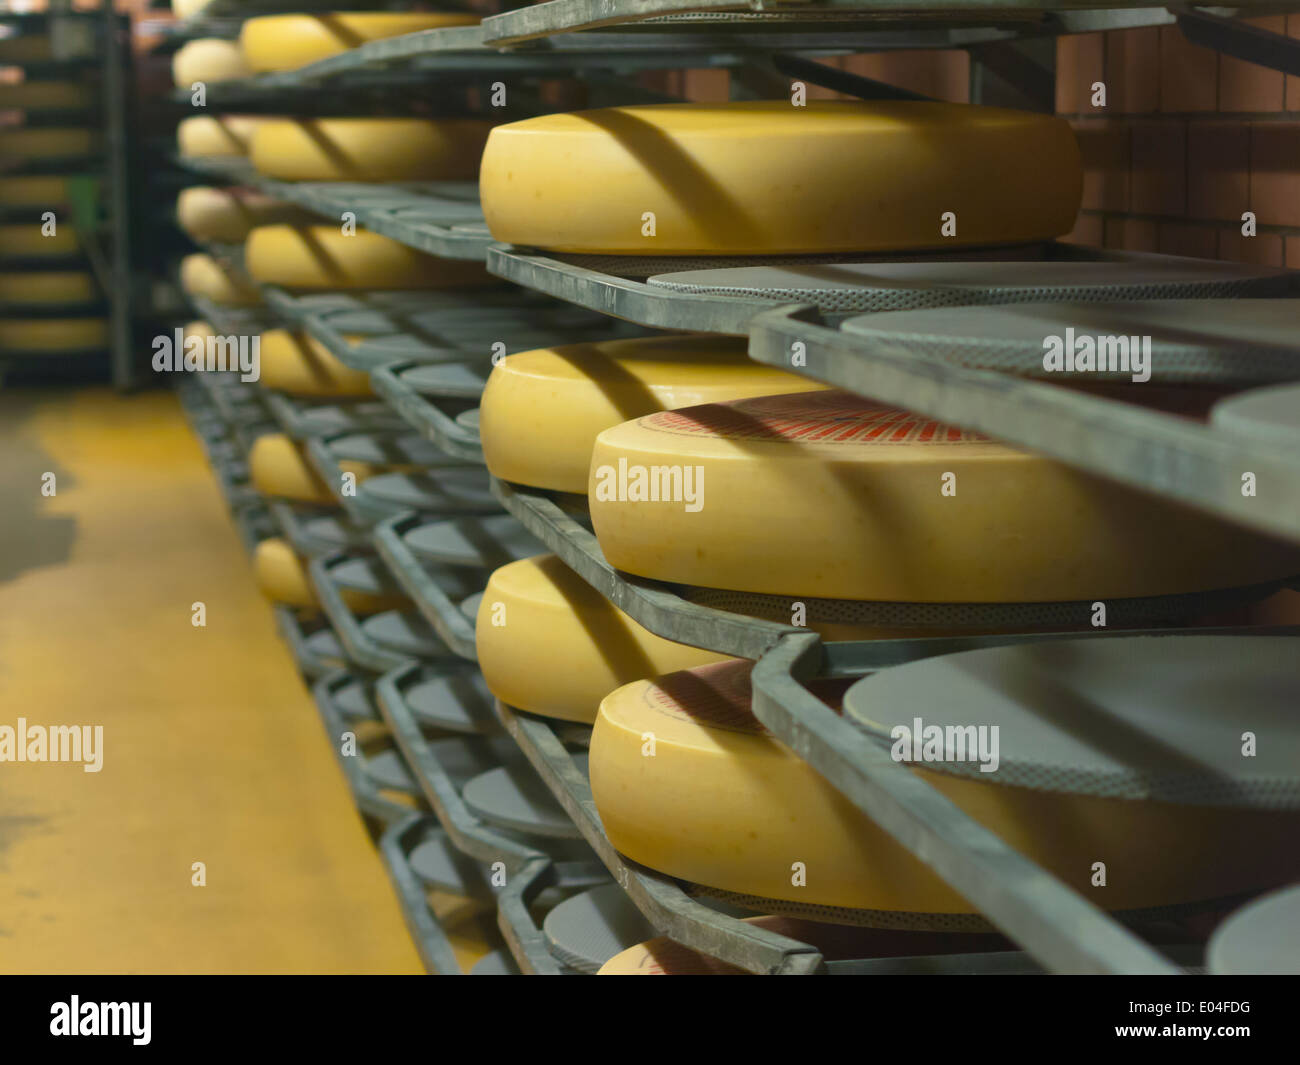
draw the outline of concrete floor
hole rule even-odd
[[[386,875],[352,804],[311,701],[275,628],[207,466],[171,392],[121,398],[104,389],[12,389],[0,389],[0,727],[27,724],[103,726],[103,767],[97,774],[71,763],[0,761],[0,971],[12,973],[421,972]],[[192,603],[206,604],[206,628],[191,625]],[[57,495],[41,496],[44,473],[55,473]],[[195,862],[206,864],[206,887],[192,885]]]

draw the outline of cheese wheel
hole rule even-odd
[[[75,228],[67,221],[59,223],[56,218],[55,230],[47,235],[42,224],[24,224],[0,225],[0,257],[23,257],[38,258],[68,256],[77,253],[80,247]]]
[[[9,206],[33,206],[53,208],[66,204],[68,198],[68,189],[67,178],[52,176],[25,176],[23,177],[0,177],[0,205]]]
[[[198,14],[211,3],[211,0],[171,0],[171,9],[177,19],[185,19],[190,18]]]
[[[50,159],[88,155],[96,151],[99,145],[98,135],[91,130],[70,128],[51,127],[47,128],[23,128],[7,130],[0,129],[0,157],[40,159]]]
[[[0,65],[47,62],[55,59],[50,36],[29,34],[4,38],[0,38]]]
[[[334,504],[336,500],[328,485],[321,479],[299,445],[285,434],[269,433],[258,437],[250,449],[248,463],[250,478],[257,491],[267,496],[311,503]],[[356,474],[358,484],[376,471],[366,464],[352,461],[343,461],[338,464],[343,472]]]
[[[174,83],[178,88],[189,89],[196,83],[214,84],[229,80],[248,76],[253,72],[244,61],[239,45],[235,42],[216,38],[202,38],[187,42],[173,56],[172,67]]]
[[[480,408],[480,435],[488,470],[501,479],[531,486],[573,493],[586,493],[592,449],[597,434],[624,421],[656,411],[746,397],[822,389],[826,386],[792,373],[756,364],[748,358],[744,339],[696,335],[659,337],[568,345],[511,354],[494,367],[484,390]]]
[[[479,16],[458,14],[369,12],[333,12],[326,14],[295,14],[258,17],[245,21],[240,34],[240,45],[246,66],[257,72],[288,71],[350,50],[367,42],[433,29],[479,24]]]
[[[359,229],[353,235],[344,235],[338,226],[295,227],[278,225],[258,227],[250,234],[245,247],[245,264],[250,276],[258,282],[305,289],[412,289],[456,287],[486,283],[491,280],[482,265],[441,259],[417,251],[390,238]]]
[[[651,255],[885,252],[1050,240],[1072,229],[1082,193],[1081,159],[1071,126],[1062,118],[996,108],[914,101],[811,101],[801,108],[782,101],[636,106],[542,116],[496,127],[489,138],[481,170],[482,210],[495,240],[571,252]],[[953,215],[954,235],[943,234],[947,214]],[[648,235],[646,213],[653,214],[653,235]]]
[[[257,127],[270,119],[264,116],[232,115],[213,116],[201,115],[184,119],[177,125],[177,136],[179,152],[184,157],[196,158],[245,156],[249,151],[253,134]]]
[[[324,397],[365,397],[373,394],[368,373],[351,369],[341,362],[318,341],[306,334],[277,329],[262,333],[260,349],[261,385],[299,396]]]
[[[78,82],[28,80],[23,82],[0,84],[0,110],[12,109],[33,112],[52,110],[66,110],[87,108],[92,105],[94,98],[88,86]]]
[[[108,322],[101,318],[55,319],[30,319],[0,318],[0,351],[13,352],[50,352],[77,351],[104,348],[109,340]]]
[[[631,680],[724,660],[727,656],[668,641],[643,628],[611,603],[554,555],[542,555],[508,564],[494,571],[482,596],[477,616],[476,643],[479,664],[488,689],[506,704],[531,713],[578,722],[592,723],[602,697]]]
[[[254,553],[254,568],[257,581],[262,592],[270,601],[307,609],[318,609],[320,604],[304,561],[285,539],[273,537],[259,541]],[[340,587],[341,598],[354,614],[365,616],[399,607],[406,600],[400,595],[381,595]]]
[[[255,226],[280,223],[306,224],[314,217],[311,213],[295,205],[284,203],[253,189],[194,186],[180,191],[177,202],[177,218],[180,226],[193,240],[232,244],[242,243]]]
[[[730,662],[627,685],[604,699],[593,731],[589,764],[594,800],[610,842],[627,857],[666,874],[720,890],[804,904],[901,914],[972,914],[974,908],[856,808],[813,769],[766,732],[750,712],[749,662]],[[1025,855],[1109,910],[1131,910],[1201,901],[1273,884],[1291,860],[1283,840],[1296,831],[1297,817],[1271,811],[1178,806],[1160,802],[1045,792],[917,768],[912,770]],[[1092,862],[1105,859],[1110,874],[1104,895],[1091,887]],[[844,683],[821,682],[813,689],[834,704]],[[803,862],[806,884],[792,884],[792,866]],[[645,756],[646,733],[654,735],[654,756]]]
[[[281,120],[264,124],[253,137],[250,159],[254,167],[265,176],[287,181],[371,181],[476,180],[480,158],[491,124],[483,121],[463,119],[432,120],[417,118],[330,118]]]
[[[262,302],[258,289],[206,253],[194,253],[183,257],[180,268],[180,281],[182,289],[191,296],[202,296],[222,305],[235,306],[253,306]]]
[[[212,324],[204,320],[195,320],[184,326],[182,330],[183,338],[187,340],[191,337],[197,337],[205,339],[218,336]]]
[[[599,434],[593,452],[589,497],[594,530],[610,564],[634,574],[682,583],[756,592],[898,602],[1036,602],[1155,596],[1262,583],[1300,573],[1300,550],[1183,507],[965,431],[842,392],[827,391],[740,401],[649,415]],[[642,501],[646,486],[676,502]]]
[[[77,271],[43,271],[39,272],[0,274],[0,303],[55,303],[84,302],[96,299],[98,292],[93,276],[89,273]]]

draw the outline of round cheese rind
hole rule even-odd
[[[333,504],[336,500],[328,485],[321,479],[299,445],[283,433],[268,433],[257,437],[250,450],[248,464],[250,478],[257,491],[267,496],[310,503]],[[344,461],[339,463],[341,471],[355,473],[358,484],[376,471],[365,463]]]
[[[67,179],[55,176],[22,176],[20,177],[0,177],[0,205],[11,206],[35,206],[53,208],[66,204],[68,198],[68,188]]]
[[[467,119],[377,118],[281,119],[263,124],[253,138],[250,159],[256,170],[265,176],[288,181],[402,181],[471,180],[477,177],[480,156],[491,126],[489,122]]]
[[[0,350],[11,352],[45,352],[52,353],[98,349],[107,346],[109,339],[108,321],[102,318],[36,319],[0,318]]]
[[[338,360],[323,344],[306,334],[277,329],[262,333],[260,348],[260,381],[263,386],[300,396],[321,397],[363,397],[373,395],[368,373],[351,369]]]
[[[23,82],[0,84],[0,110],[22,110],[32,112],[51,110],[69,110],[86,108],[92,105],[94,99],[87,85],[78,82],[30,80]]]
[[[242,243],[254,227],[262,225],[285,223],[303,225],[315,217],[303,208],[277,200],[256,190],[241,188],[218,188],[206,186],[193,186],[181,191],[177,200],[177,217],[180,227],[194,240],[230,244]]]
[[[303,289],[386,289],[393,290],[460,287],[488,283],[491,279],[481,265],[441,259],[417,251],[395,240],[360,229],[347,236],[336,226],[297,227],[276,225],[259,227],[250,234],[245,246],[245,266],[250,276],[259,282]]]
[[[460,14],[369,12],[331,12],[326,14],[297,14],[266,16],[249,19],[242,26],[239,42],[245,64],[254,72],[288,71],[350,50],[366,42],[433,29],[479,24],[479,16]]]
[[[631,684],[612,692],[602,703],[592,737],[589,763],[593,796],[609,841],[625,856],[660,872],[719,890],[804,904],[899,914],[972,914],[974,908],[763,728],[750,712],[749,663],[731,662]],[[1038,791],[918,768],[912,770],[1020,852],[1108,910],[1136,910],[1197,902],[1272,885],[1295,873],[1295,863],[1282,841],[1296,832],[1297,817],[1272,811],[1222,809]],[[1103,893],[1091,884],[1092,863],[1105,858],[1109,880]],[[795,863],[801,863],[806,881],[797,885]],[[833,702],[842,685],[819,694]],[[646,756],[648,734],[653,737],[653,756]]]
[[[259,125],[272,119],[262,116],[240,115],[197,115],[182,120],[177,127],[178,150],[182,156],[193,158],[246,156],[249,152],[253,135]]]
[[[180,268],[180,281],[182,289],[191,296],[202,296],[222,305],[235,306],[254,306],[261,302],[260,292],[243,278],[229,270],[207,253],[193,253],[183,258]]]
[[[480,409],[480,436],[488,469],[497,477],[515,483],[573,493],[586,493],[593,443],[600,432],[626,420],[661,410],[767,394],[824,389],[822,384],[786,371],[758,365],[748,358],[744,339],[707,336],[667,336],[569,345],[511,354],[495,366],[484,389]]]
[[[989,107],[915,101],[811,101],[801,108],[784,101],[634,106],[546,115],[496,127],[489,138],[481,170],[482,205],[492,235],[496,240],[568,252],[651,255],[885,252],[1043,241],[1071,231],[1082,196],[1082,167],[1074,133],[1062,118]]]
[[[254,553],[254,570],[259,587],[265,596],[272,601],[306,609],[318,609],[320,604],[304,561],[287,541],[277,536],[259,541]],[[406,601],[400,595],[380,595],[347,588],[339,588],[340,596],[354,614],[364,616],[396,608]]]
[[[1263,583],[1300,573],[1300,550],[1217,519],[966,431],[836,390],[703,406],[649,415],[600,433],[593,450],[589,499],[594,530],[610,564],[639,576],[740,591],[893,602],[982,603],[1084,601],[1177,594]]]
[[[200,38],[186,43],[173,55],[172,68],[174,82],[178,88],[189,89],[196,83],[213,84],[248,76],[254,72],[245,62],[237,42],[216,38]]]
[[[90,301],[97,298],[98,290],[92,275],[82,271],[40,271],[36,272],[0,274],[0,303],[73,303]]]
[[[100,144],[97,132],[87,129],[50,127],[46,128],[20,128],[8,130],[0,129],[0,157],[15,158],[48,159],[83,156],[92,154]]]
[[[726,656],[666,640],[639,626],[554,555],[542,555],[508,564],[494,571],[482,596],[476,623],[477,656],[486,684],[495,696],[512,707],[549,717],[586,723],[594,721],[601,698],[629,680],[724,660]]]
[[[35,258],[60,257],[75,254],[80,247],[76,232],[69,219],[65,219],[60,222],[56,219],[54,231],[47,234],[43,225],[39,223],[0,225],[0,253],[7,257]]]

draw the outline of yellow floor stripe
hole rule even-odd
[[[121,398],[99,390],[0,390],[0,725],[103,725],[103,771],[89,774],[79,765],[0,762],[0,972],[416,972],[421,970],[387,878],[352,805],[311,701],[281,642],[203,457],[170,392]],[[41,498],[41,476],[49,470],[57,476],[57,496]],[[207,628],[191,626],[191,603],[206,603]],[[207,887],[191,886],[193,862],[205,862]]]

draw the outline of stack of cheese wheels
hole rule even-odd
[[[575,344],[511,354],[495,365],[484,390],[480,408],[480,435],[487,467],[497,478],[529,486],[579,494],[587,491],[592,448],[599,433],[625,421],[657,411],[742,398],[825,388],[818,382],[750,361],[742,338],[689,335]]]
[[[47,128],[21,128],[9,130],[0,130],[0,157],[26,159],[47,160],[80,157],[94,153],[99,145],[99,137],[93,130],[72,128],[51,127]]]
[[[399,290],[464,287],[489,283],[492,279],[481,265],[441,259],[415,250],[395,240],[359,228],[355,233],[343,233],[338,226],[299,226],[275,225],[254,228],[245,245],[245,264],[250,276],[258,282],[300,289],[333,290],[377,289]]]
[[[723,660],[725,656],[663,639],[633,621],[554,555],[542,555],[508,564],[494,571],[482,596],[477,616],[476,645],[479,664],[489,690],[510,707],[553,718],[591,723],[603,696],[628,681]]]
[[[247,156],[255,130],[263,123],[272,120],[264,116],[240,115],[223,115],[219,116],[197,115],[182,120],[177,127],[178,148],[181,155],[188,158],[221,158]]]
[[[366,397],[373,394],[368,373],[351,369],[341,362],[317,340],[304,333],[277,329],[261,334],[260,353],[261,384],[268,388],[303,397],[336,398]]]
[[[1048,656],[1048,670],[999,670],[969,653],[893,667],[858,683],[858,706],[845,708],[861,722],[871,713],[885,725],[869,730],[887,745],[897,723],[912,729],[918,716],[944,727],[990,720],[984,710],[996,702],[1036,712],[1003,715],[999,763],[984,756],[999,750],[972,737],[965,761],[912,767],[917,774],[1024,855],[1108,910],[1139,911],[1195,904],[1272,886],[1300,874],[1300,857],[1287,842],[1300,826],[1295,769],[1283,770],[1284,756],[1269,757],[1262,777],[1240,757],[1241,733],[1254,714],[1293,743],[1294,725],[1282,724],[1282,695],[1294,698],[1294,673],[1283,683],[1285,647],[1265,650],[1242,636],[1229,670],[1241,688],[1204,675],[1224,664],[1223,639],[1156,658],[1156,671],[1144,677],[1140,651],[1114,681],[1104,669],[1121,644],[1153,641],[1122,638],[994,649],[999,659]],[[896,927],[980,928],[975,908],[762,727],[752,714],[748,663],[730,662],[631,684],[609,694],[601,705],[590,748],[591,789],[604,827],[616,849],[645,866],[725,893],[783,901],[807,915],[824,906],[847,912],[834,919]],[[1079,734],[1077,714],[1066,724],[1061,707],[1077,705],[1103,715],[1117,712],[1142,738],[1122,751]],[[1158,717],[1162,728],[1172,724],[1194,687],[1179,673],[1190,668],[1205,690],[1196,703],[1247,704],[1228,722],[1198,713],[1161,738],[1145,727]],[[813,683],[813,693],[834,706],[844,698],[844,681]],[[1265,682],[1251,680],[1252,661],[1264,671]],[[1099,860],[1107,865],[1105,887],[1096,880]]]
[[[255,133],[249,159],[261,175],[287,181],[403,181],[470,180],[477,176],[480,156],[491,126],[486,121],[466,119],[377,118],[325,118],[284,120],[265,123]]]
[[[172,65],[173,78],[176,86],[183,89],[189,89],[196,84],[213,84],[248,76],[253,72],[245,63],[239,45],[235,42],[217,38],[202,38],[187,42],[174,54]]]
[[[337,501],[330,488],[317,473],[299,445],[285,434],[269,433],[258,437],[250,450],[249,459],[250,478],[255,488],[263,495],[307,503],[332,504]],[[359,483],[376,471],[364,462],[344,461],[339,464],[343,474],[352,474]]]
[[[0,257],[34,259],[59,258],[75,255],[79,250],[80,246],[75,230],[68,223],[59,224],[57,217],[53,229],[41,223],[25,223],[0,225]]]
[[[94,99],[88,86],[78,82],[29,80],[15,83],[0,83],[0,110],[18,110],[37,112],[86,109],[91,106]]]
[[[240,47],[244,62],[249,69],[257,72],[290,71],[320,60],[346,52],[364,43],[422,31],[478,24],[478,16],[461,14],[374,12],[331,12],[327,14],[295,14],[258,17],[245,21],[240,34]]]
[[[54,209],[67,203],[69,191],[67,178],[55,176],[22,176],[20,177],[0,177],[0,206],[21,206]]]
[[[257,289],[245,279],[206,253],[194,253],[183,257],[180,268],[180,281],[182,289],[189,295],[207,298],[218,304],[233,306],[253,306],[260,303],[260,295]]]
[[[89,272],[51,270],[47,271],[20,273],[0,273],[0,305],[7,304],[85,303],[97,299],[98,291],[93,277]]]
[[[255,573],[260,588],[265,596],[273,602],[305,609],[318,609],[320,604],[308,574],[306,564],[287,541],[274,537],[259,541],[254,556]],[[402,596],[367,593],[356,589],[339,587],[340,595],[353,613],[364,616],[399,607],[405,600]]]
[[[0,350],[9,353],[56,354],[100,350],[108,344],[109,332],[107,320],[100,318],[39,318],[35,319],[17,318],[0,318]]]
[[[909,603],[1069,602],[1172,595],[1270,582],[1300,573],[1298,549],[1063,464],[837,390],[715,404],[653,414],[601,432],[593,450],[589,489],[592,524],[608,562],[638,576],[746,592]]]
[[[482,159],[482,208],[494,239],[575,253],[665,255],[887,252],[1045,241],[1071,231],[1082,194],[1081,158],[1072,130],[1062,118],[995,108],[932,102],[811,102],[800,108],[783,101],[635,106],[537,117],[494,128]]]
[[[256,190],[244,188],[217,188],[206,186],[194,186],[181,191],[177,201],[177,218],[180,226],[193,240],[230,244],[242,243],[256,226],[271,224],[306,224],[313,216],[303,208],[274,199]]]

